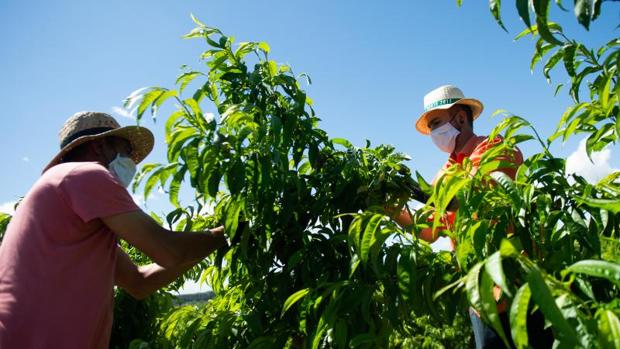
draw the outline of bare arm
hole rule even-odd
[[[115,284],[125,290],[133,297],[137,299],[143,299],[153,293],[157,290],[169,284],[195,265],[194,263],[189,263],[169,268],[164,268],[155,263],[142,266],[135,265],[127,254],[119,247],[117,249],[117,261],[115,273]]]
[[[173,269],[183,265],[195,263],[217,249],[226,245],[226,240],[222,229],[218,228],[210,231],[179,233],[170,231],[161,227],[158,223],[141,210],[103,218],[103,222],[115,233],[144,253],[161,266],[168,269]]]

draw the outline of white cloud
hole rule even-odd
[[[124,108],[116,106],[113,106],[111,109],[113,114],[126,118],[128,118],[134,120],[135,120],[135,116],[134,115],[133,110],[128,110]]]
[[[16,201],[10,201],[12,202],[7,202],[0,204],[0,212],[10,214],[12,215],[15,212],[14,207],[16,203]]]
[[[569,174],[575,173],[583,177],[590,183],[596,183],[606,176],[613,172],[620,171],[620,169],[612,168],[610,161],[612,150],[608,147],[599,152],[592,153],[591,161],[588,157],[586,151],[586,138],[580,141],[578,148],[566,159],[566,172]]]
[[[23,158],[22,156],[22,161],[26,162],[30,162],[30,158],[26,156],[24,156]]]

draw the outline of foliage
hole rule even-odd
[[[439,324],[435,322],[431,316],[412,316],[408,323],[408,327],[406,332],[396,334],[390,338],[388,348],[407,349],[415,349],[419,348],[430,349],[441,349],[445,348],[456,349],[470,348],[474,346],[473,339],[471,335],[471,324],[466,312],[456,312],[453,322],[446,324]]]
[[[596,50],[588,49],[585,45],[567,37],[559,25],[548,20],[549,1],[516,1],[518,11],[527,28],[516,39],[529,35],[537,38],[531,69],[544,57],[548,57],[543,69],[544,76],[550,80],[550,71],[561,61],[571,81],[570,94],[576,104],[569,107],[560,120],[557,131],[546,141],[541,140],[533,128],[530,134],[516,134],[521,127],[532,127],[523,118],[508,114],[491,135],[504,131],[504,145],[508,147],[530,139],[537,139],[543,151],[528,158],[520,168],[515,181],[494,171],[503,165],[495,160],[504,147],[499,147],[487,153],[477,174],[470,176],[466,165],[453,168],[443,182],[463,188],[455,194],[462,203],[454,228],[450,233],[458,242],[457,258],[460,264],[470,271],[454,287],[466,290],[469,301],[500,334],[508,338],[499,325],[494,299],[489,295],[489,286],[495,284],[501,287],[510,304],[511,335],[518,349],[529,346],[525,320],[527,312],[534,306],[538,307],[552,327],[556,343],[562,347],[620,347],[620,328],[618,323],[620,290],[618,282],[620,275],[618,236],[620,228],[620,173],[616,172],[596,184],[590,184],[578,176],[568,177],[565,171],[565,161],[552,155],[547,148],[556,138],[566,139],[581,132],[587,135],[586,149],[589,155],[617,142],[620,136],[618,70],[620,66],[620,41],[614,39]],[[575,1],[575,13],[580,24],[587,28],[600,14],[602,1]],[[502,27],[499,1],[491,1],[491,11]],[[451,194],[449,186],[438,186],[434,200]],[[592,82],[588,83],[589,101],[580,97],[586,77]],[[533,11],[537,25],[529,25]]]
[[[0,242],[1,242],[3,238],[9,223],[12,217],[10,214],[8,214],[0,212]]]
[[[312,104],[289,67],[270,60],[267,43],[240,43],[233,49],[234,39],[194,19],[197,27],[185,37],[205,40],[209,48],[202,55],[208,71],[185,70],[177,80],[178,89],[151,87],[130,95],[126,106],[135,106],[139,120],[150,109],[153,118],[166,99],[173,99],[177,105],[166,121],[167,164],[146,164],[139,175],[146,196],[157,186],[164,187],[176,209],[167,216],[168,224],[196,230],[220,220],[235,244],[196,269],[217,294],[207,305],[177,308],[165,320],[160,330],[170,345],[180,348],[198,347],[401,347],[425,345],[415,341],[426,320],[447,327],[470,304],[507,342],[510,337],[518,348],[528,348],[527,313],[539,308],[552,330],[559,347],[618,347],[620,340],[619,282],[620,176],[617,172],[595,185],[565,173],[565,160],[553,156],[548,149],[553,140],[583,133],[588,134],[587,149],[589,154],[617,141],[620,131],[618,116],[618,68],[620,60],[617,38],[595,51],[567,38],[559,25],[548,20],[549,1],[517,1],[517,11],[528,28],[516,37],[538,36],[532,67],[547,56],[543,72],[546,77],[561,60],[571,80],[570,93],[575,102],[561,118],[557,132],[544,141],[524,118],[506,113],[489,138],[502,134],[504,141],[486,152],[476,172],[468,162],[451,168],[432,189],[419,175],[414,182],[401,154],[387,146],[357,148],[344,139],[331,139],[320,128]],[[416,233],[429,225],[428,218],[434,210],[433,228],[437,228],[453,197],[461,204],[454,224],[441,232],[458,242],[456,253],[433,253],[428,245],[416,239]],[[384,206],[408,207],[407,201],[417,186],[432,195],[425,209],[412,212],[414,226],[403,230],[384,214]],[[543,151],[528,157],[513,180],[501,172],[518,143],[536,140]],[[602,1],[575,1],[577,19],[587,28],[599,15]],[[509,307],[510,333],[505,333],[500,324],[492,286],[499,286]],[[196,196],[193,205],[182,206],[177,196],[183,181],[188,181]],[[462,333],[443,332],[446,347],[466,343]],[[491,12],[502,27],[499,1],[490,1]],[[218,116],[202,111],[206,104],[215,105]],[[590,93],[587,102],[579,95],[586,87]],[[239,220],[250,222],[237,230]],[[196,85],[189,97],[183,92]],[[592,81],[583,87],[586,76]]]
[[[185,37],[204,39],[210,48],[202,54],[209,72],[186,71],[177,79],[177,90],[154,87],[133,94],[127,99],[126,107],[135,106],[139,119],[149,109],[155,113],[166,99],[174,99],[178,107],[165,122],[169,163],[145,165],[138,177],[144,184],[145,197],[158,185],[164,187],[177,209],[168,216],[168,223],[197,231],[208,226],[213,217],[220,219],[235,244],[231,249],[218,252],[201,276],[216,292],[216,299],[201,307],[183,307],[172,313],[162,328],[164,336],[177,347],[326,347],[385,347],[391,339],[411,332],[410,317],[429,314],[437,324],[451,322],[464,297],[445,296],[435,303],[432,292],[456,280],[456,265],[450,253],[433,254],[431,249],[383,215],[384,205],[404,205],[417,184],[402,162],[407,158],[387,146],[357,148],[344,139],[331,139],[319,128],[312,104],[289,67],[269,60],[269,46],[264,43],[241,43],[233,50],[233,38],[194,19],[198,26]],[[179,188],[185,179],[195,191],[195,204],[183,207],[178,199]],[[213,103],[218,113],[217,117],[204,112],[201,105]],[[189,98],[181,95],[191,85],[199,85]],[[251,223],[243,230],[237,229],[239,219]],[[213,208],[212,216],[206,208]]]
[[[594,151],[599,151],[620,139],[620,121],[617,117],[620,113],[618,102],[620,95],[618,80],[620,65],[620,38],[614,38],[599,48],[589,48],[584,44],[568,37],[558,23],[550,21],[548,15],[551,6],[549,0],[516,0],[515,4],[519,15],[526,27],[515,39],[531,36],[536,39],[535,51],[530,64],[531,70],[546,57],[542,74],[551,82],[550,72],[561,64],[570,78],[570,88],[569,93],[576,104],[568,108],[560,120],[557,131],[549,140],[561,137],[564,141],[572,135],[583,133],[588,135],[586,146],[588,156]],[[579,23],[587,29],[601,15],[603,0],[575,0],[574,13]],[[500,25],[505,29],[502,23],[500,13],[501,1],[490,0],[491,12]],[[565,11],[561,1],[555,0],[556,5]],[[588,92],[589,101],[584,101],[583,92]],[[556,88],[556,95],[563,86],[560,83]],[[585,81],[587,86],[582,86]]]
[[[120,288],[116,288],[114,296],[114,318],[110,342],[110,348],[119,349],[127,348],[129,343],[137,339],[147,342],[156,343],[161,348],[164,344],[159,341],[159,327],[161,323],[161,318],[172,309],[172,304],[173,296],[169,293],[165,291],[159,291],[143,300],[136,300]]]

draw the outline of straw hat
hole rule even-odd
[[[109,136],[114,136],[126,139],[131,143],[132,151],[130,156],[136,164],[142,161],[152,150],[154,143],[154,135],[146,128],[138,126],[129,126],[121,127],[117,121],[111,116],[105,113],[99,112],[82,111],[75,114],[66,121],[59,133],[60,145],[60,151],[50,162],[45,168],[43,172],[60,163],[63,157],[73,149],[79,145],[89,141]]]
[[[451,85],[445,85],[437,88],[425,95],[424,100],[424,113],[420,116],[415,125],[416,129],[421,133],[426,135],[430,134],[430,130],[428,127],[428,117],[431,112],[438,109],[448,109],[454,105],[460,104],[469,106],[472,112],[472,120],[476,119],[481,113],[483,109],[483,104],[478,100],[471,98],[465,98],[463,92],[458,87]]]

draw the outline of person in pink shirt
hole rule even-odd
[[[60,132],[60,151],[46,167],[42,175],[20,203],[8,227],[0,248],[0,349],[79,348],[108,348],[113,314],[113,289],[116,284],[134,297],[140,299],[167,285],[212,252],[227,245],[222,226],[202,232],[178,233],[163,228],[137,206],[126,189],[133,177],[137,166],[152,150],[154,139],[150,130],[137,126],[121,127],[112,116],[98,112],[79,112],[68,119]],[[151,258],[155,263],[138,267],[118,245],[118,238],[125,240]]]

